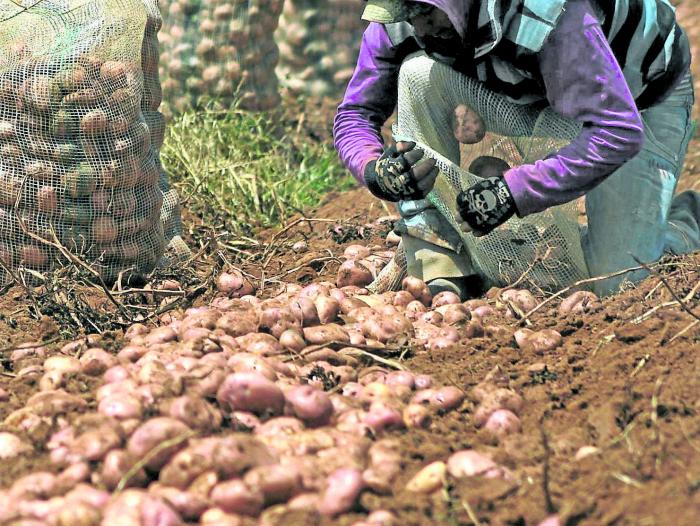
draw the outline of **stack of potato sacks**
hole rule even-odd
[[[367,24],[360,19],[364,5],[363,0],[286,0],[277,35],[280,57],[277,72],[281,84],[295,93],[305,94],[318,97],[327,96],[337,98],[342,95],[355,67],[363,32]]]
[[[161,172],[158,147],[162,141],[163,126],[155,111],[142,113],[142,104],[157,109],[158,89],[152,78],[146,81],[150,88],[144,95],[141,49],[146,27],[146,2],[155,0],[96,0],[91,2],[68,0],[64,7],[55,4],[24,10],[9,3],[0,8],[4,36],[0,51],[0,227],[2,264],[10,269],[24,267],[44,272],[56,265],[61,246],[86,260],[108,282],[113,281],[123,272],[142,274],[151,271],[163,252],[165,243],[160,216],[163,195],[158,185]]]
[[[283,0],[203,0],[199,3],[192,0],[167,0],[160,3],[164,19],[164,29],[160,32],[161,52],[160,68],[164,97],[163,113],[168,117],[212,100],[225,109],[236,102],[245,110],[266,110],[276,107],[280,101],[275,70],[279,55],[273,35],[277,27]]]

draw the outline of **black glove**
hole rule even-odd
[[[379,159],[371,162],[365,167],[364,177],[367,187],[375,196],[388,201],[414,200],[424,198],[432,188],[438,173],[434,158],[419,162],[423,157],[424,151],[419,148],[415,148],[416,144],[412,142],[401,142],[387,148]]]
[[[468,224],[470,230],[478,237],[487,234],[513,216],[517,211],[513,197],[504,179],[500,177],[492,177],[480,181],[465,191],[461,192],[457,198],[457,207],[463,220]]]

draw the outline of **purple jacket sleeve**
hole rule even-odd
[[[381,128],[396,107],[398,75],[402,57],[398,58],[383,24],[371,23],[364,33],[356,68],[346,90],[344,98],[338,109],[334,122],[334,134],[335,146],[344,164],[359,181],[364,185],[364,170],[367,163],[380,157],[383,151]]]
[[[633,96],[588,1],[570,1],[560,23],[551,35],[538,57],[549,103],[556,112],[583,123],[582,131],[572,142],[544,160],[514,168],[505,173],[505,179],[512,193],[521,217],[580,197],[640,151],[644,138],[642,121]]]

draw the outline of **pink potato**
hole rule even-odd
[[[236,298],[252,294],[256,291],[248,279],[238,272],[225,272],[220,274],[217,280],[217,290],[229,297]]]
[[[318,296],[314,302],[317,310],[320,323],[325,324],[336,321],[340,312],[340,303],[337,299],[327,296]]]
[[[433,309],[447,305],[457,304],[461,304],[461,300],[459,296],[455,293],[451,291],[442,291],[435,295],[432,300],[431,305]]]
[[[334,323],[330,323],[322,326],[303,328],[304,339],[310,344],[327,344],[333,342],[349,343],[350,339],[346,330],[340,325]]]
[[[174,399],[167,404],[166,415],[181,421],[186,424],[189,428],[204,431],[214,431],[220,428],[222,421],[222,416],[220,411],[201,397],[193,394],[188,394]]]
[[[148,490],[150,494],[159,497],[175,510],[182,518],[191,521],[197,521],[206,510],[211,506],[208,498],[193,492],[185,491],[171,487],[163,486],[157,483],[150,485]]]
[[[553,350],[561,346],[563,341],[560,333],[551,329],[545,329],[528,335],[522,340],[518,344],[520,348],[523,352],[540,355]],[[518,331],[515,336],[517,342],[518,340]]]
[[[121,394],[115,394],[104,398],[99,402],[98,411],[104,415],[118,420],[141,419],[143,412],[143,407],[139,399],[134,396],[125,393]]]
[[[513,305],[524,314],[535,308],[538,302],[532,293],[525,289],[509,289],[504,291],[500,294],[500,298],[504,303]]]
[[[369,248],[362,245],[355,244],[353,245],[349,245],[344,251],[343,256],[348,259],[352,260],[357,259],[362,259],[368,257],[371,253]]]
[[[363,287],[370,284],[375,279],[371,272],[366,266],[355,260],[348,260],[341,264],[337,274],[336,283],[338,288],[342,288],[348,286],[354,286]]]
[[[268,332],[278,339],[285,330],[294,329],[301,330],[301,321],[297,319],[291,309],[287,308],[273,307],[269,307],[261,311],[259,322],[260,330]]]
[[[372,402],[368,411],[364,418],[363,422],[371,428],[376,435],[387,429],[400,429],[404,427],[404,423],[402,413],[390,404],[380,400],[377,400]]]
[[[34,449],[30,444],[21,440],[17,435],[6,432],[0,432],[0,460],[4,460],[13,458],[30,452]]]
[[[491,458],[486,455],[473,450],[463,450],[455,453],[450,456],[447,462],[448,473],[453,477],[458,479],[477,476],[485,476],[488,478],[492,478],[501,476],[503,470]]]
[[[120,524],[139,526],[185,526],[176,512],[161,499],[142,490],[130,489],[114,497],[104,509],[102,525]]]
[[[123,478],[125,482],[125,487],[140,487],[145,485],[148,481],[148,477],[143,469],[138,469],[127,479],[124,478],[136,463],[135,459],[125,451],[116,449],[107,453],[102,464],[99,479],[101,483],[110,491],[115,490]]]
[[[81,365],[81,369],[83,373],[93,376],[96,376],[101,374],[108,370],[108,369],[117,365],[117,359],[115,356],[100,348],[90,348],[81,355],[79,360]]]
[[[351,312],[357,309],[362,309],[367,308],[367,304],[359,299],[352,297],[347,297],[340,301],[340,309],[342,314],[347,315]]]
[[[481,142],[485,136],[486,132],[486,127],[484,121],[478,113],[465,104],[459,104],[454,109],[452,117],[452,128],[454,136],[459,143],[466,144],[475,144]]]
[[[234,337],[244,336],[253,333],[257,333],[259,326],[257,315],[252,311],[243,311],[238,310],[226,312],[216,321],[216,328],[222,330],[225,334]]]
[[[307,426],[316,427],[327,425],[330,421],[333,414],[333,405],[328,395],[324,392],[307,385],[302,385],[293,388],[285,393],[287,405],[287,412],[303,421]]]
[[[402,338],[409,338],[413,336],[413,326],[409,320],[403,315],[397,313],[373,317],[362,322],[362,330],[365,337],[371,339],[384,343],[395,341]]]
[[[437,308],[436,311],[442,315],[444,323],[448,325],[461,325],[471,320],[471,312],[462,304],[447,304]]]
[[[283,350],[283,349],[278,340],[272,335],[263,333],[250,333],[236,338],[237,343],[238,343],[243,351],[266,357],[280,354]]]
[[[327,516],[336,516],[351,510],[365,485],[360,471],[352,468],[340,468],[327,477],[326,486],[319,503],[318,509],[321,514]]]
[[[427,341],[427,348],[433,351],[452,347],[459,341],[460,337],[458,330],[454,327],[442,327]]]
[[[284,394],[277,385],[259,373],[235,373],[227,376],[217,392],[217,399],[224,410],[232,411],[237,410],[248,411],[257,415],[272,416],[278,415],[283,412],[285,401]]]
[[[404,407],[402,415],[403,421],[405,426],[410,429],[419,428],[425,429],[430,426],[432,419],[432,413],[426,406],[414,403],[410,403]]]
[[[205,526],[244,526],[244,521],[243,517],[237,514],[229,514],[219,508],[209,508],[201,517],[200,525]]]
[[[598,311],[602,308],[602,304],[600,300],[593,292],[583,291],[577,291],[572,294],[563,300],[559,306],[558,313],[563,316],[570,314],[584,314]]]
[[[500,438],[504,437],[510,434],[520,432],[521,428],[520,420],[515,413],[506,409],[499,409],[491,414],[483,427]]]
[[[306,296],[300,296],[290,301],[289,306],[290,310],[303,327],[307,327],[317,325],[320,323],[318,310],[316,301],[320,298],[328,298],[324,295],[320,294],[313,299]]]
[[[264,504],[264,495],[259,488],[251,488],[242,480],[238,479],[234,479],[220,483],[213,488],[210,497],[213,503],[224,511],[230,513],[234,513],[249,516],[256,516],[262,511]]]
[[[233,372],[238,373],[256,373],[261,375],[271,381],[277,380],[277,374],[274,368],[265,358],[251,353],[241,352],[232,355],[229,359],[227,363],[228,368]]]
[[[408,292],[417,300],[426,306],[430,306],[433,298],[431,293],[426,283],[420,279],[410,276],[402,280],[402,289]]]
[[[538,524],[537,526],[563,526],[564,524],[560,518],[556,515],[552,515],[547,518]]]
[[[264,497],[265,504],[267,505],[285,502],[301,491],[302,485],[301,476],[298,470],[292,465],[272,464],[270,465],[257,467],[252,469],[245,474],[243,481],[248,487],[260,492]]]
[[[136,458],[142,458],[156,447],[161,447],[162,442],[182,438],[170,447],[162,449],[145,464],[146,468],[153,471],[161,469],[175,453],[186,445],[186,438],[192,432],[185,424],[176,419],[165,417],[158,417],[147,421],[137,428],[129,440],[127,446],[127,451]]]

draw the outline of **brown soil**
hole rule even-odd
[[[511,336],[517,322],[508,322],[506,336],[465,339],[450,350],[429,352],[418,350],[404,364],[411,372],[432,374],[438,382],[456,385],[467,393],[497,365],[509,375],[511,386],[524,397],[523,430],[498,445],[492,436],[476,429],[471,419],[476,405],[469,399],[458,411],[438,418],[429,430],[396,433],[402,444],[403,470],[390,495],[363,494],[358,511],[332,521],[297,513],[288,515],[282,523],[289,526],[348,525],[364,516],[364,511],[381,508],[395,511],[402,525],[480,525],[531,526],[556,512],[567,526],[635,525],[640,526],[693,526],[700,522],[700,324],[691,325],[695,318],[677,306],[659,307],[673,299],[669,288],[682,299],[700,280],[700,254],[683,258],[664,270],[668,288],[656,274],[632,290],[605,301],[603,310],[589,315],[559,316],[554,301],[531,318],[532,329],[554,328],[564,336],[563,346],[542,356],[520,352]],[[305,282],[334,279],[342,249],[350,243],[381,245],[387,228],[366,227],[377,218],[393,214],[393,209],[359,189],[341,194],[331,194],[301,222],[289,229],[261,232],[258,239],[270,245],[260,258],[240,261],[239,266],[256,277],[280,275],[279,281]],[[14,288],[0,296],[0,384],[10,397],[0,404],[0,420],[26,404],[27,399],[38,391],[38,375],[18,375],[20,367],[11,368],[7,353],[22,342],[45,342],[48,353],[58,352],[63,342],[53,321],[29,316],[29,300],[22,289]],[[432,461],[445,459],[454,451],[473,447],[492,452],[495,459],[513,471],[512,481],[467,479],[431,496],[418,497],[403,490],[407,481],[423,466]],[[5,487],[22,474],[50,469],[41,428],[26,437],[36,446],[35,454],[4,462],[0,468],[0,487]],[[700,139],[693,140],[679,189],[700,188]],[[66,391],[79,395],[93,407],[96,379],[79,375],[69,381]],[[700,5],[693,0],[684,1],[678,15],[700,27]],[[119,349],[119,334],[109,334],[89,344]],[[580,461],[573,458],[581,446],[597,446],[601,451]],[[686,302],[695,315],[700,317],[700,293]],[[306,253],[291,251],[291,244],[304,239],[309,244]],[[41,363],[42,357],[29,357],[21,367]],[[210,297],[207,293],[196,301],[204,304]],[[191,226],[198,219],[185,216]]]

